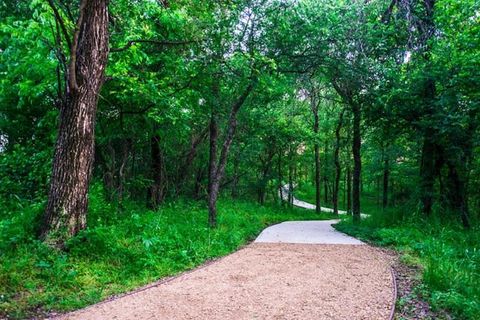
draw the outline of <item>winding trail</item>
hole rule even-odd
[[[292,196],[292,203],[293,205],[301,208],[314,210],[316,209],[316,205],[300,200],[299,201],[296,197]],[[281,196],[284,201],[288,201],[289,188],[289,184],[286,184],[281,187],[282,191],[280,192]],[[324,207],[320,207],[322,212],[330,213],[334,213],[334,209],[332,208]],[[347,211],[342,210],[338,210],[338,214],[341,215],[346,215]],[[361,218],[369,217],[368,216],[368,214],[360,213]]]
[[[394,290],[389,258],[379,250],[335,230],[331,225],[339,220],[323,221],[306,221],[284,222],[265,229],[253,243],[232,254],[189,272],[158,282],[125,295],[60,317],[62,319],[96,320],[101,319],[233,319],[283,319],[386,320],[390,319],[394,302]]]

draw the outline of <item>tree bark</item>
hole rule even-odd
[[[216,205],[219,187],[219,182],[216,181],[217,175],[217,155],[218,133],[218,127],[217,120],[215,112],[212,112],[210,123],[209,135],[210,143],[209,153],[208,188],[208,204],[209,216],[208,222],[211,227],[216,226],[216,218],[217,214]]]
[[[280,149],[278,153],[278,184],[280,199],[280,204],[283,206],[285,202],[284,201],[283,188],[283,184],[282,165],[282,152],[284,152]]]
[[[348,165],[347,168],[347,192],[346,190],[347,196],[347,211],[350,215],[352,212],[352,177],[350,165]]]
[[[318,139],[319,127],[319,120],[318,109],[319,105],[318,101],[316,101],[314,92],[312,93],[311,100],[311,106],[314,117],[314,123],[313,127],[315,143],[314,144],[315,179],[315,197],[316,213],[321,213],[321,194],[320,190],[321,186],[320,167],[320,155]]]
[[[209,131],[208,125],[198,136],[192,138],[190,149],[185,157],[185,161],[179,169],[178,174],[178,184],[176,192],[177,196],[182,190],[185,183],[186,178],[197,154],[198,148],[200,144],[204,141]]]
[[[289,147],[289,154],[288,173],[288,202],[289,206],[293,206],[293,169],[294,171],[293,164],[293,153],[291,145]]]
[[[60,122],[54,157],[49,195],[41,232],[41,238],[54,245],[62,246],[67,239],[73,236],[86,227],[86,220],[88,205],[88,190],[94,157],[94,140],[95,118],[99,93],[104,81],[104,72],[108,58],[109,46],[108,23],[108,1],[102,0],[82,0],[80,4],[80,12],[71,49],[68,97],[60,110]]]
[[[422,211],[424,215],[429,216],[432,210],[434,190],[435,170],[435,151],[436,149],[433,142],[430,136],[425,136],[422,149],[422,156],[420,168],[420,176],[421,180],[420,185],[420,196],[422,207]]]
[[[383,199],[382,203],[384,209],[387,208],[388,204],[389,186],[390,168],[390,161],[389,156],[388,143],[385,149],[386,149],[384,153],[384,158],[383,179]]]
[[[338,216],[338,201],[340,185],[341,171],[341,166],[339,157],[340,149],[340,141],[341,139],[340,134],[343,123],[343,119],[345,110],[342,110],[339,116],[339,119],[336,127],[335,134],[336,139],[335,143],[334,156],[334,162],[336,170],[335,175],[335,180],[333,193],[332,198],[334,214]]]
[[[361,132],[360,128],[361,118],[361,112],[360,105],[355,102],[352,104],[353,122],[353,138],[352,151],[354,160],[353,179],[352,209],[353,219],[354,223],[359,223],[361,218],[360,215],[360,187],[361,169],[362,165],[361,160]]]
[[[448,163],[448,185],[449,183],[448,201],[450,209],[454,212],[458,212],[460,216],[463,225],[466,229],[470,228],[470,222],[468,208],[467,193],[466,189],[467,185],[466,175],[464,172],[463,168],[459,168],[459,166],[466,166],[465,163],[456,166],[456,165],[452,163]]]
[[[324,202],[327,203],[328,203],[329,190],[328,187],[328,171],[327,173],[328,167],[327,169],[328,161],[327,163],[328,157],[328,148],[329,150],[328,142],[329,141],[325,140],[324,167],[324,180],[323,178],[324,186]]]
[[[235,101],[231,107],[229,118],[227,125],[226,132],[219,159],[217,164],[218,125],[214,115],[212,117],[210,128],[210,154],[209,177],[208,198],[209,220],[209,225],[212,227],[216,227],[217,221],[217,214],[216,203],[217,203],[220,186],[220,182],[223,177],[231,145],[236,131],[237,123],[237,116],[238,112],[254,88],[254,82],[252,81]],[[214,86],[214,95],[218,102],[220,90],[217,82]]]
[[[164,198],[164,192],[165,180],[163,168],[164,168],[163,157],[162,152],[160,146],[160,137],[158,133],[154,132],[151,138],[150,144],[151,148],[151,170],[152,178],[153,182],[150,188],[149,207],[155,210],[158,209]]]
[[[238,153],[234,158],[233,163],[233,176],[231,190],[231,197],[234,199],[238,198],[239,193],[238,191],[238,187],[240,176],[239,174],[240,158]]]

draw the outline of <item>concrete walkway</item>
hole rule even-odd
[[[298,199],[293,196],[292,203],[294,206],[306,209],[316,210],[316,205]],[[289,184],[285,184],[282,188],[281,186],[281,192],[279,191],[283,200],[288,201],[289,188]],[[321,207],[321,212],[330,213],[334,213],[334,212],[333,208]],[[346,215],[347,211],[342,210],[338,210],[338,214],[341,215]],[[365,218],[368,217],[368,214],[360,213],[361,218]]]
[[[257,238],[254,242],[265,243],[288,243],[311,244],[341,244],[360,245],[364,244],[362,241],[344,234],[335,230],[331,225],[340,221],[338,220],[328,220],[326,221],[298,221],[284,222],[265,229]]]

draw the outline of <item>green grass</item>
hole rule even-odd
[[[460,226],[454,223],[448,223],[433,219],[425,221],[414,215],[406,218],[406,213],[398,210],[392,210],[381,213],[377,212],[358,226],[352,224],[351,220],[344,220],[335,227],[339,230],[364,240],[369,241],[381,246],[393,247],[401,253],[404,262],[421,266],[423,284],[421,288],[422,295],[427,298],[434,309],[442,309],[447,311],[456,319],[480,319],[480,230],[478,226],[468,231],[463,230]]]
[[[0,221],[0,318],[7,316],[15,318],[31,317],[43,311],[66,311],[83,307],[101,300],[111,295],[127,291],[166,276],[172,275],[194,267],[210,259],[226,255],[252,240],[268,225],[287,220],[327,219],[327,215],[319,216],[310,211],[272,206],[263,207],[252,203],[224,199],[219,202],[219,227],[213,230],[207,227],[207,212],[203,202],[179,202],[165,204],[159,211],[153,212],[130,203],[120,210],[103,201],[99,192],[92,192],[88,229],[70,241],[65,252],[57,251],[34,239],[35,227],[43,209],[43,204],[32,204],[4,214]]]

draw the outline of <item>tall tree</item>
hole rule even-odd
[[[95,120],[98,98],[100,90],[104,81],[104,73],[106,66],[109,52],[108,15],[108,0],[81,0],[79,10],[79,14],[72,40],[69,34],[64,35],[68,43],[71,43],[69,69],[67,74],[66,95],[64,101],[60,107],[59,127],[53,164],[50,188],[41,234],[42,238],[60,245],[67,239],[86,227],[86,218],[88,203],[88,189],[90,181],[94,156],[94,142]],[[61,17],[56,14],[57,21],[62,24]],[[51,1],[54,12],[56,8]]]

